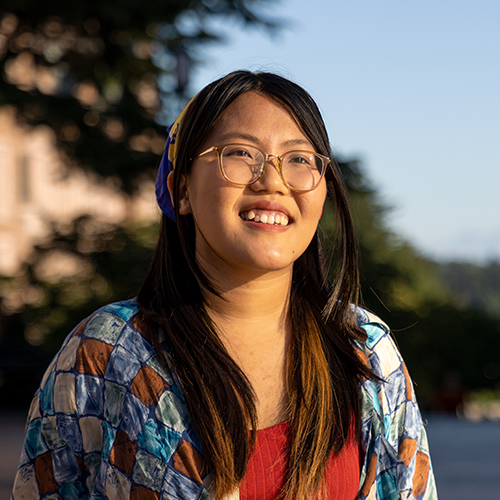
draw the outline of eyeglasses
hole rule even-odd
[[[259,180],[265,172],[266,166],[270,158],[278,158],[277,170],[282,180],[287,187],[296,192],[305,192],[313,190],[317,187],[324,175],[327,167],[331,162],[330,158],[308,151],[290,151],[282,155],[269,155],[252,146],[240,144],[230,144],[219,147],[213,146],[195,157],[198,158],[214,151],[218,152],[218,160],[220,171],[224,178],[231,183],[244,186],[253,184]]]

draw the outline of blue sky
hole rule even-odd
[[[265,11],[269,16],[288,20],[288,26],[271,36],[258,29],[249,29],[234,23],[218,23],[212,27],[227,37],[227,43],[214,45],[200,53],[204,64],[192,74],[191,89],[196,92],[209,82],[235,69],[268,70],[278,72],[304,86],[317,101],[323,114],[334,150],[347,158],[355,156],[362,160],[368,176],[385,203],[393,207],[389,221],[391,228],[407,239],[426,255],[441,259],[466,259],[480,262],[500,256],[500,4],[498,0],[320,0],[316,1],[282,0]]]

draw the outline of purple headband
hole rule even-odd
[[[175,212],[167,185],[167,180],[169,173],[175,169],[176,149],[176,141],[179,129],[184,119],[187,110],[196,97],[195,95],[188,103],[173,124],[167,130],[167,138],[163,155],[159,167],[155,184],[155,191],[158,204],[163,213],[169,217],[172,221],[176,222]]]

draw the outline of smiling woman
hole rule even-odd
[[[408,373],[384,323],[357,305],[358,275],[356,247],[348,205],[322,119],[314,101],[301,87],[277,75],[240,71],[212,83],[193,98],[170,129],[156,184],[158,203],[164,213],[158,246],[147,276],[136,299],[106,306],[76,327],[46,373],[31,408],[26,439],[13,494],[14,500],[55,495],[62,498],[249,499],[435,499],[436,494],[426,437]],[[340,254],[335,281],[330,284],[317,231],[326,195],[332,196],[337,206]]]
[[[306,150],[302,156],[314,155],[314,148],[290,113],[274,100],[254,92],[247,92],[236,98],[222,114],[201,145],[202,150],[214,144],[223,145],[222,154],[211,153],[196,155],[188,175],[181,176],[178,190],[180,215],[192,214],[196,231],[196,260],[217,286],[228,280],[232,282],[235,278],[250,283],[255,273],[276,271],[284,278],[284,297],[288,288],[294,260],[305,252],[315,234],[326,195],[326,183],[323,177],[324,171],[313,166],[318,174],[314,185],[309,181],[311,164],[297,163],[306,174],[296,174],[297,166],[290,176],[293,181],[300,182],[303,178],[305,190],[300,192],[291,189],[285,182],[282,159],[269,158],[265,163],[265,157],[256,147],[271,152],[285,153],[286,160],[290,155],[287,148],[300,146]],[[231,143],[246,137],[247,144],[235,145]],[[228,174],[240,183],[228,182]],[[174,194],[172,172],[170,192]],[[248,170],[255,171],[255,175],[247,175]],[[286,221],[285,225],[280,224],[282,219]],[[220,175],[220,169],[226,176]]]

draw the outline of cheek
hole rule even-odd
[[[320,185],[317,189],[311,192],[306,194],[304,200],[306,208],[310,218],[316,220],[314,221],[319,221],[322,217],[324,206],[326,199],[326,186]]]
[[[188,192],[192,214],[197,224],[202,225],[206,229],[211,229],[212,226],[217,226],[217,221],[221,221],[225,220],[231,210],[231,204],[225,191],[209,179],[203,179],[204,182],[197,182],[196,185],[192,185]]]

